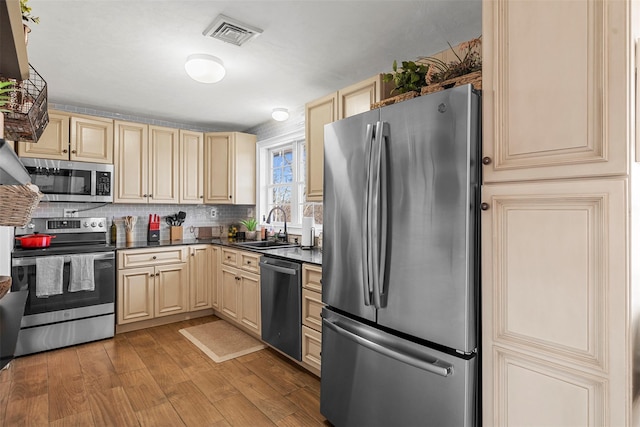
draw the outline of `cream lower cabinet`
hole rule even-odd
[[[17,149],[19,156],[23,157],[78,161],[113,164],[113,120],[101,117],[74,115],[60,111],[50,110],[49,115],[49,123],[37,143],[19,142]]]
[[[188,247],[145,249],[137,250],[123,250],[118,252],[118,266],[117,321],[119,325],[181,313],[189,311],[189,279],[187,257]]]
[[[302,345],[302,364],[308,369],[320,376],[321,364],[322,323],[321,314],[324,304],[322,302],[322,287],[321,283],[322,271],[320,266],[305,263],[302,267],[302,335],[301,339]]]
[[[193,245],[189,247],[190,258],[189,256],[189,273],[190,277],[189,284],[189,309],[193,311],[212,307],[212,303],[214,291],[214,287],[217,283],[215,272],[217,271],[217,266],[214,262],[214,250],[217,255],[217,249],[209,245]]]
[[[261,312],[259,263],[260,255],[255,253],[233,250],[222,246],[221,254],[219,310],[223,315],[248,329],[259,336],[261,335]]]

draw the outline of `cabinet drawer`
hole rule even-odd
[[[321,332],[322,326],[321,313],[323,306],[321,299],[321,294],[307,289],[302,289],[302,324]]]
[[[260,272],[259,262],[261,256],[258,254],[247,252],[239,252],[239,258],[241,263],[240,268],[247,271],[257,274],[261,273]]]
[[[223,248],[222,251],[222,264],[230,266],[235,267],[237,266],[238,252],[234,250]]]
[[[322,333],[302,325],[302,361],[312,367],[318,370],[318,373],[321,369],[321,351]]]
[[[319,266],[311,264],[303,264],[302,273],[302,284],[304,288],[317,292],[322,292],[321,277],[322,279],[322,268]]]
[[[118,251],[118,264],[119,269],[146,266],[150,266],[174,263],[187,263],[187,247],[181,246],[182,247],[170,248],[166,248],[134,250],[130,250]]]

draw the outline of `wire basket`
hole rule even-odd
[[[20,81],[0,77],[0,81],[11,81],[15,82],[16,90],[10,93],[10,101],[5,107],[4,129],[5,139],[14,141],[37,142],[49,122],[47,99],[47,85],[43,78],[39,75],[33,67],[29,64],[30,73],[29,79]]]
[[[28,185],[0,185],[0,218],[0,226],[7,226],[22,227],[28,224],[32,216],[33,212],[38,205],[40,200],[44,196],[39,191],[35,191]]]

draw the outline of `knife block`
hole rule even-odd
[[[170,229],[170,239],[171,241],[175,241],[182,240],[183,238],[183,227],[181,226],[171,226]]]

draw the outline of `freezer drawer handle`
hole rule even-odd
[[[269,264],[265,262],[261,262],[260,265],[263,268],[290,275],[294,275],[294,277],[297,273],[297,269],[282,267],[278,266]]]
[[[344,326],[350,329],[350,326],[344,325],[340,325],[325,319],[324,323],[328,328],[341,335],[365,347],[384,355],[423,370],[445,377],[450,376],[453,372],[453,366],[445,362],[434,357],[430,357],[428,361],[405,353],[399,352],[393,349],[372,341],[368,340],[349,330],[344,328]]]

